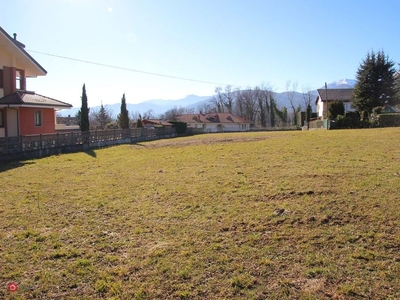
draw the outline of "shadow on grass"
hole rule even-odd
[[[98,157],[97,156],[95,152],[95,151],[91,150],[88,150],[83,152],[94,158]]]
[[[35,164],[35,162],[29,161],[7,161],[5,162],[0,162],[0,173],[3,172],[10,170],[15,168],[22,167],[25,165]]]

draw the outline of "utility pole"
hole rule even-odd
[[[327,118],[327,129],[329,129],[329,105],[327,91],[327,84],[325,81],[325,89],[326,103],[327,103],[326,107],[327,113],[326,112]]]

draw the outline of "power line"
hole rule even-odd
[[[195,79],[175,76],[157,73],[152,72],[144,71],[128,68],[111,65],[96,62],[90,61],[74,58],[58,55],[43,52],[32,50],[27,50],[27,51],[40,54],[64,59],[90,64],[100,66],[117,69],[133,72],[149,75],[181,80],[196,82],[208,84],[219,85],[227,86],[228,85],[239,87],[241,87],[241,86],[215,82],[206,81]]]

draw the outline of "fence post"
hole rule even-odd
[[[42,134],[40,134],[40,149],[44,148],[43,147],[42,140]]]
[[[57,136],[56,141],[56,147],[59,147],[59,133],[57,133],[56,136]]]

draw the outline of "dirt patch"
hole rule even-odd
[[[160,140],[148,142],[139,143],[130,147],[135,148],[150,148],[173,147],[184,147],[196,145],[208,145],[219,144],[248,142],[265,140],[273,138],[278,138],[278,136],[275,137],[270,135],[264,134],[257,134],[249,133],[248,135],[240,134],[235,135],[234,133],[226,133],[222,134],[209,134],[169,139]],[[285,135],[280,135],[279,138],[281,138]]]

